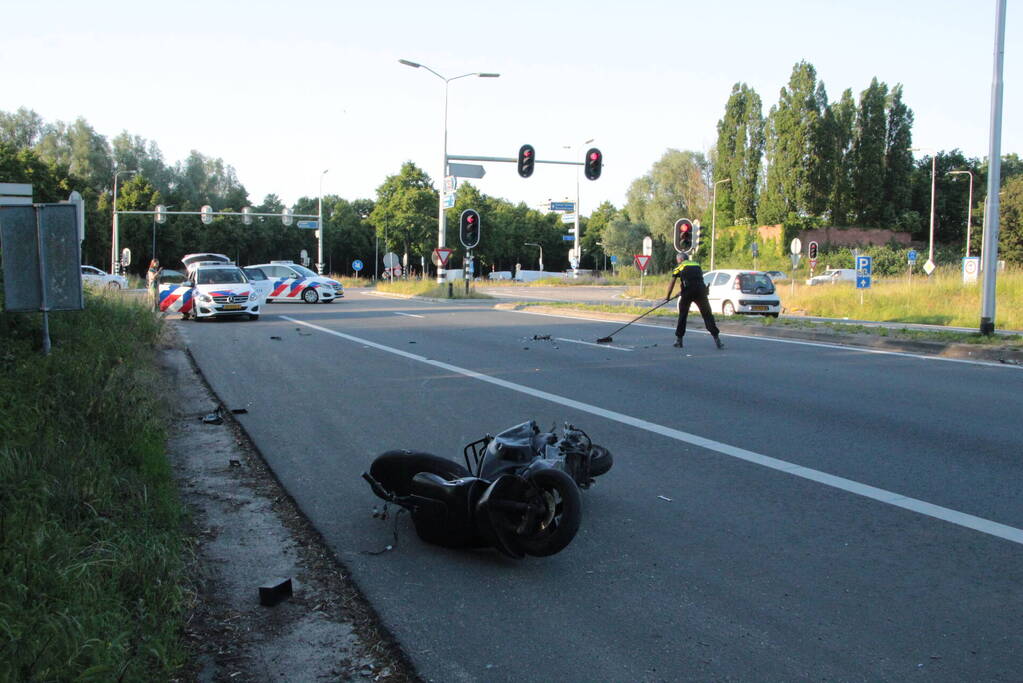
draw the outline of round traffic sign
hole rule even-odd
[[[353,270],[357,272],[362,270],[364,266],[363,262],[357,259],[353,261],[352,266]]]
[[[802,249],[802,244],[800,238],[793,238],[790,244],[790,253],[794,255],[800,254]]]
[[[384,265],[388,268],[392,268],[399,265],[400,261],[399,257],[395,253],[391,252],[387,252],[383,257],[383,261]]]

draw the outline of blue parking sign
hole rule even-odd
[[[860,289],[871,287],[872,273],[872,256],[857,256],[855,265],[856,267],[856,287]]]

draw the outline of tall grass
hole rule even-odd
[[[186,592],[181,581],[183,551],[182,512],[164,451],[163,389],[154,366],[154,346],[160,331],[159,323],[148,310],[116,295],[87,293],[85,311],[50,314],[53,349],[47,357],[38,352],[40,315],[0,313],[0,607],[0,680],[157,680],[170,678],[185,659],[180,634]]]
[[[778,289],[785,307],[789,311],[800,310],[809,315],[838,318],[845,317],[890,322],[920,323],[962,327],[976,327],[980,320],[982,290],[980,283],[964,284],[960,273],[949,270],[939,270],[930,278],[923,277],[875,279],[869,289],[861,291],[849,284],[808,287],[797,283],[793,297],[789,284],[781,283]],[[1023,270],[1008,270],[997,275],[995,328],[1023,330]]]

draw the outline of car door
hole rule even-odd
[[[267,276],[261,268],[251,267],[243,268],[245,274],[253,288],[258,294],[261,300],[266,301],[272,289],[272,282]]]
[[[713,278],[708,281],[708,299],[712,310],[720,310],[721,302],[727,290],[727,286],[733,276],[727,272],[712,271]]]

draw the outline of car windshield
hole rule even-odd
[[[738,276],[741,291],[745,293],[769,294],[774,293],[775,289],[772,280],[764,273],[741,273]]]
[[[267,279],[266,275],[264,273],[261,269],[253,267],[249,267],[244,269],[244,271],[249,278],[250,279],[260,280]]]
[[[198,271],[196,275],[196,283],[200,285],[215,284],[234,284],[243,283],[247,281],[241,271],[237,268],[225,269],[203,269]]]
[[[294,264],[289,267],[293,269],[299,273],[304,277],[317,277],[317,273],[305,267],[300,265]]]

